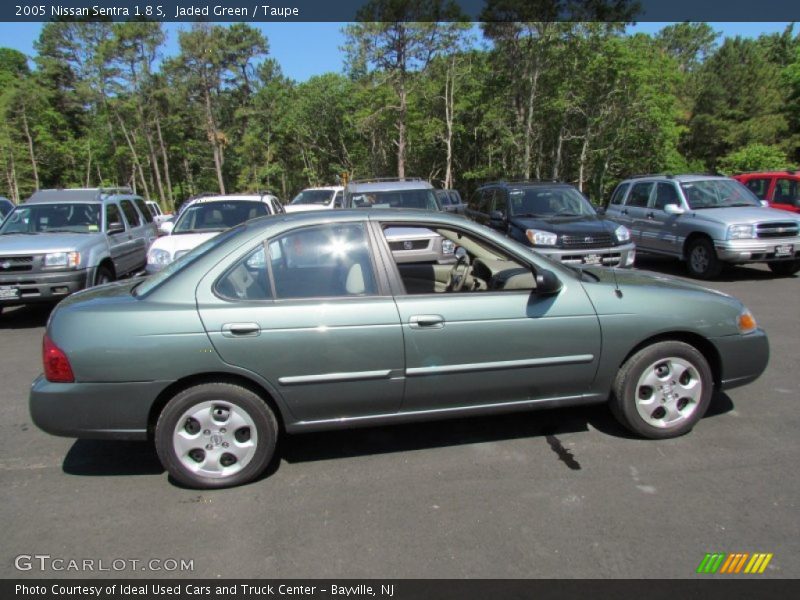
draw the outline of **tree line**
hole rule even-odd
[[[360,21],[345,26],[344,69],[297,82],[283,75],[262,32],[248,25],[196,24],[178,34],[179,53],[164,57],[165,33],[159,22],[51,22],[43,25],[32,60],[13,49],[0,48],[0,194],[21,202],[37,188],[128,185],[170,210],[198,192],[273,191],[286,201],[302,187],[334,183],[341,176],[418,176],[468,193],[482,182],[494,179],[529,178],[571,181],[598,202],[620,178],[641,172],[723,172],[786,167],[800,163],[800,37],[793,29],[752,39],[724,38],[704,23],[674,23],[654,35],[630,34],[624,22],[486,22],[478,28],[459,21],[419,22],[380,20],[373,1]],[[450,5],[443,1],[430,3],[445,11]]]

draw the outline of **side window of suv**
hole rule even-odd
[[[786,204],[794,206],[800,206],[800,181],[786,178],[777,179],[776,183],[773,202],[781,204]]]
[[[770,183],[770,178],[753,178],[745,182],[745,184],[760,200],[766,200]],[[777,189],[776,194],[777,196]]]
[[[343,194],[340,190],[338,193],[337,191],[334,200],[333,207],[336,208],[343,208]]]
[[[140,212],[143,218],[146,223],[153,223],[153,216],[150,210],[144,201],[140,198],[135,198],[134,201]]]
[[[501,189],[495,189],[494,192],[493,207],[493,211],[498,211],[507,217],[508,213],[508,205],[507,196],[505,190]]]
[[[630,186],[630,183],[622,183],[615,189],[612,195],[610,202],[611,205],[621,205],[627,191]]]
[[[138,227],[141,223],[137,212],[133,204],[130,200],[122,200],[120,203],[121,208],[130,227],[133,228]]]
[[[654,208],[658,210],[664,210],[664,207],[668,204],[675,204],[679,205],[681,204],[679,196],[674,184],[670,183],[657,183]]]
[[[641,182],[634,185],[628,197],[626,206],[631,207],[647,207],[652,188],[653,188],[653,182]]]
[[[488,197],[486,194],[487,190],[483,189],[480,189],[473,193],[469,203],[469,208],[474,211],[484,213],[486,212],[486,201]]]
[[[105,208],[106,214],[106,223],[107,231],[120,228],[125,229],[125,226],[122,219],[119,208],[116,204],[107,204]]]

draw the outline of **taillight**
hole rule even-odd
[[[45,377],[49,382],[70,383],[74,382],[74,375],[67,357],[65,353],[53,343],[46,334],[43,340],[43,360]]]

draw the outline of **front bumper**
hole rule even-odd
[[[718,241],[714,242],[718,258],[722,261],[736,263],[761,262],[768,262],[778,260],[791,260],[800,259],[800,237],[792,237],[788,238],[775,238],[745,239]],[[776,247],[791,245],[793,249],[792,253],[787,255],[776,255]]]
[[[598,265],[614,267],[632,267],[635,259],[635,243],[630,243],[623,245],[603,248],[581,249],[564,249],[534,246],[533,248],[538,252],[568,265]]]
[[[79,438],[140,440],[147,439],[149,414],[154,401],[171,382],[102,383],[52,383],[40,375],[32,384],[29,396],[29,406],[32,419],[35,425],[44,431],[53,435]]]
[[[10,286],[19,290],[19,296],[11,298],[0,298],[0,306],[21,305],[43,302],[56,302],[70,294],[90,286],[94,276],[94,269],[81,269],[83,270],[40,273],[19,272],[6,274],[0,274],[0,287]]]
[[[757,379],[766,369],[769,358],[769,347],[767,335],[763,330],[759,329],[754,332],[744,335],[738,334],[711,339],[719,354],[721,365],[720,385],[721,389],[729,389],[745,385]]]

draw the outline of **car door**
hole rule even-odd
[[[679,222],[683,215],[669,215],[664,209],[667,204],[674,204],[683,208],[682,200],[676,185],[672,182],[656,182],[654,192],[651,196],[649,209],[646,213],[646,217],[642,225],[641,244],[654,251],[671,254],[681,255],[683,240],[678,234]]]
[[[786,210],[796,212],[800,212],[800,180],[787,178],[776,178],[771,205],[773,208]]]
[[[404,347],[397,309],[384,277],[377,271],[365,222],[338,222],[295,229],[266,243],[267,255],[257,242],[210,272],[197,288],[198,310],[213,346],[225,362],[255,373],[270,383],[299,421],[319,421],[397,412],[403,395]]]
[[[560,398],[578,398],[589,389],[595,375],[600,352],[600,331],[597,316],[580,283],[572,279],[566,280],[560,294],[545,296],[528,289],[499,291],[483,290],[478,291],[436,292],[429,288],[408,289],[384,242],[383,252],[394,279],[396,301],[404,336],[406,384],[402,411],[442,410]],[[505,266],[526,275],[529,267],[518,258]],[[392,226],[388,221],[377,226],[376,239],[386,239],[379,231]],[[480,237],[454,227],[452,230],[476,240]]]
[[[135,256],[132,252],[131,241],[132,236],[127,223],[123,217],[121,209],[116,202],[107,202],[104,207],[105,219],[105,224],[110,253],[115,271],[118,276],[128,273],[134,268]]]
[[[626,225],[631,231],[632,240],[641,247],[646,248],[647,246],[642,236],[644,228],[647,226],[647,216],[650,211],[649,205],[650,201],[650,197],[655,186],[655,182],[639,182],[633,183],[630,191],[625,199],[625,203],[621,208],[620,213],[623,217],[621,223]]]
[[[149,228],[130,199],[122,199],[119,204],[128,226],[128,237],[126,247],[126,252],[130,258],[130,268],[125,272],[130,272],[138,269],[142,267],[146,264],[146,255],[151,239]]]

